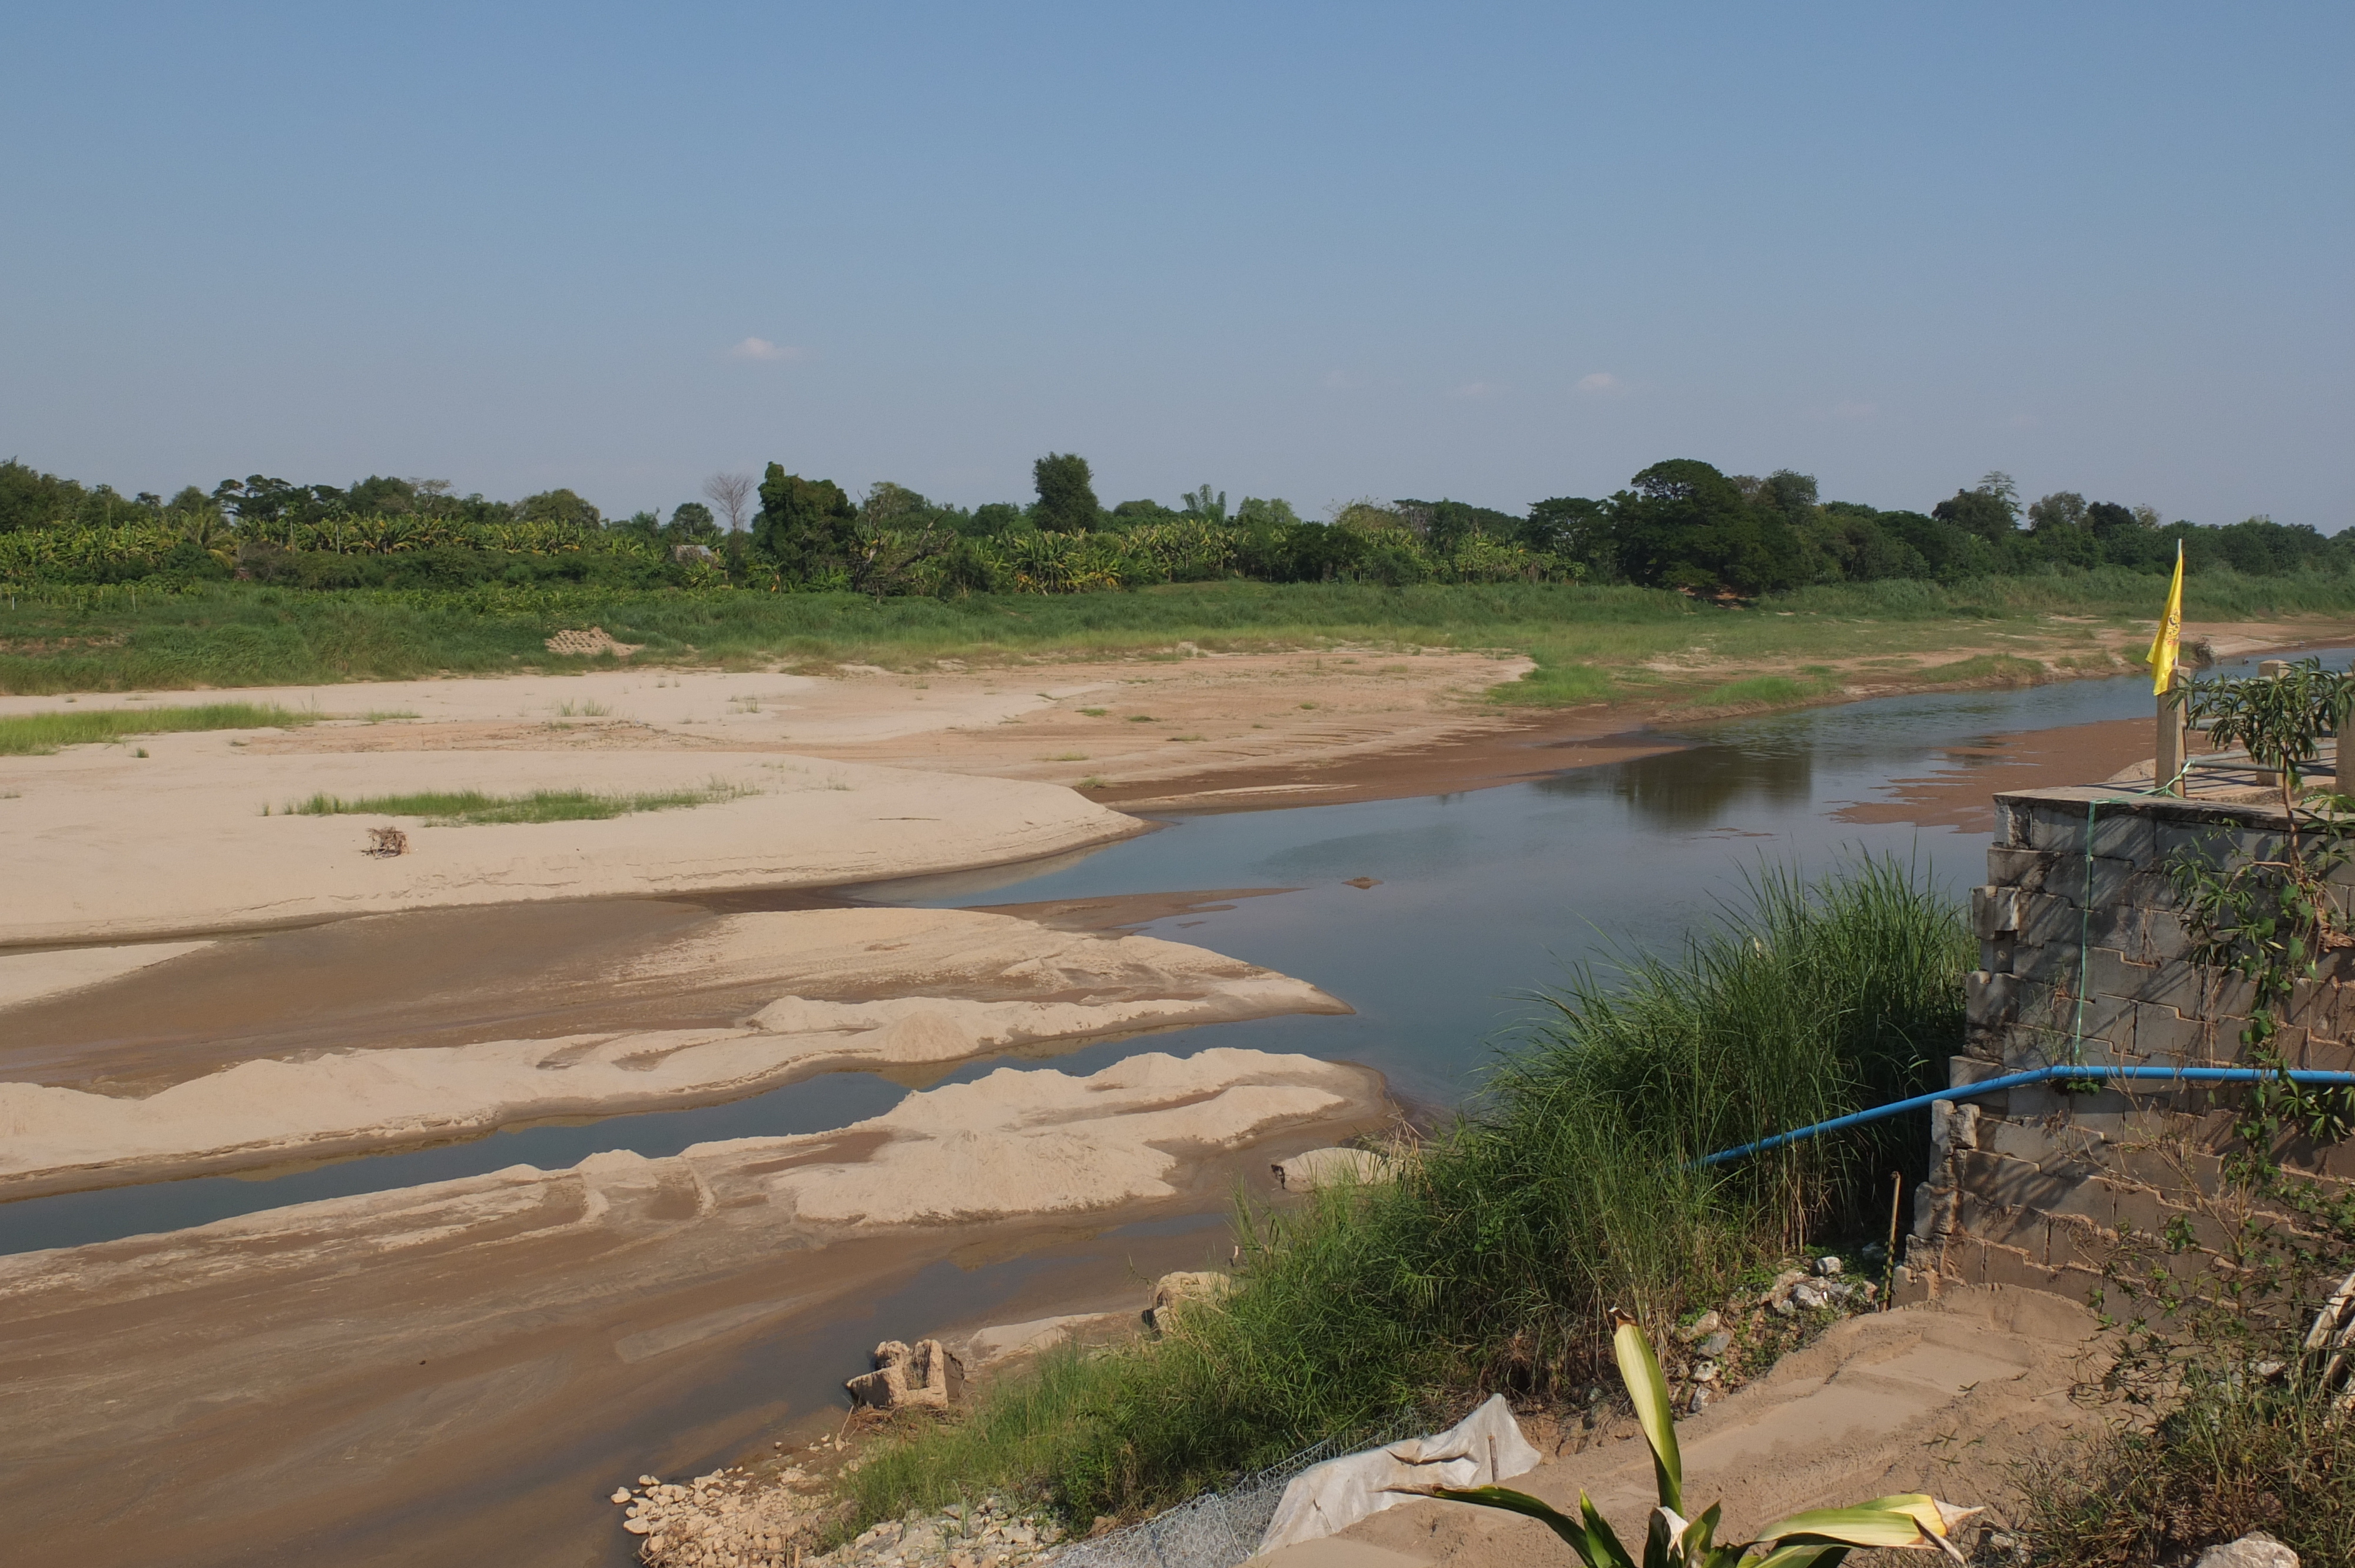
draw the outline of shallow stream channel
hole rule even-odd
[[[2012,690],[1894,697],[1671,731],[1681,749],[1459,793],[1353,804],[1161,816],[1159,832],[1052,861],[840,889],[840,902],[1030,911],[1096,903],[1124,928],[1197,945],[1311,981],[1352,1005],[1354,1015],[1282,1017],[1127,1036],[1055,1054],[1053,1065],[1082,1075],[1147,1048],[1182,1055],[1220,1045],[1298,1053],[1376,1067],[1407,1107],[1444,1110],[1476,1092],[1482,1068],[1547,1012],[1540,994],[1582,964],[1605,973],[1619,954],[1673,948],[1685,932],[1742,899],[1746,879],[1769,867],[1817,874],[1863,853],[1905,857],[1958,893],[1983,877],[1987,791],[2030,783],[2096,781],[2149,745],[2140,732],[2052,736],[2061,747],[2036,756],[2035,735],[2145,719],[2152,703],[2145,676]],[[553,1170],[610,1149],[663,1157],[704,1140],[826,1131],[885,1111],[913,1087],[980,1077],[1010,1061],[996,1055],[910,1082],[865,1072],[828,1072],[730,1103],[507,1129],[469,1140],[306,1166],[73,1192],[0,1203],[0,1254],[58,1247],[193,1225],[285,1204],[385,1190],[528,1164]],[[672,901],[618,900],[569,910],[555,939],[576,945],[660,920]],[[483,910],[403,916],[405,961],[431,966],[436,947],[480,946]],[[291,948],[277,962],[335,961],[314,932],[258,938]],[[721,900],[728,909],[765,906],[755,894]],[[502,915],[517,925],[550,916],[522,907]],[[1117,906],[1132,899],[1146,906],[1133,924]]]

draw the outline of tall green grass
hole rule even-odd
[[[1077,1520],[1141,1510],[1409,1404],[1501,1387],[1538,1392],[1585,1383],[1608,1362],[1609,1306],[1669,1322],[1816,1235],[1881,1209],[1890,1169],[1921,1170],[1924,1129],[1885,1123],[1722,1169],[1695,1169],[1697,1156],[1923,1089],[1959,1042],[1970,944],[1962,913],[1913,866],[1870,858],[1818,883],[1762,872],[1743,901],[1671,955],[1633,956],[1612,979],[1583,971],[1547,1000],[1550,1015],[1528,1047],[1505,1057],[1464,1119],[1410,1159],[1395,1184],[1319,1193],[1295,1211],[1241,1213],[1240,1287],[1215,1310],[1197,1310],[1175,1335],[1109,1355],[1050,1359],[1035,1378],[992,1393],[969,1420],[878,1446],[847,1483],[861,1519],[942,1502],[964,1490],[1026,1486],[1045,1491]]]
[[[314,722],[321,715],[270,705],[232,703],[194,706],[42,713],[0,717],[0,756],[49,755],[65,746],[114,741],[129,736],[179,732],[294,726]]]

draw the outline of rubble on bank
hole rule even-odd
[[[623,1528],[641,1540],[637,1560],[652,1568],[1025,1568],[1050,1562],[1065,1535],[1042,1507],[1020,1508],[999,1497],[877,1524],[824,1553],[815,1550],[837,1512],[825,1478],[792,1466],[766,1480],[743,1467],[726,1467],[677,1485],[641,1476],[636,1486],[617,1488],[611,1500],[625,1508]]]

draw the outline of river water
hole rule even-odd
[[[1352,804],[1166,817],[1159,832],[1056,861],[847,889],[857,901],[936,906],[997,906],[1208,889],[1272,889],[1139,927],[1310,980],[1353,1005],[1355,1015],[1275,1018],[1104,1042],[1055,1057],[1056,1065],[1082,1074],[1146,1047],[1187,1054],[1218,1045],[1297,1052],[1375,1066],[1407,1103],[1443,1107],[1476,1090],[1481,1067],[1545,1009],[1537,995],[1582,963],[1604,968],[1635,948],[1664,948],[1742,895],[1745,878],[1768,866],[1817,874],[1862,853],[1899,855],[1956,892],[1983,875],[1985,832],[1857,819],[1913,780],[1967,770],[1996,736],[2147,715],[2152,701],[2144,677],[2124,677],[2012,691],[1898,697],[1689,728],[1683,749],[1465,793]],[[831,1073],[728,1104],[507,1130],[469,1141],[282,1171],[51,1196],[0,1205],[0,1253],[59,1246],[179,1227],[280,1205],[488,1171],[522,1162],[558,1169],[604,1149],[666,1156],[703,1139],[828,1130],[889,1108],[908,1088],[872,1073]],[[1007,1064],[996,1057],[965,1064],[949,1076],[971,1079]]]

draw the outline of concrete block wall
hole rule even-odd
[[[1987,883],[1972,895],[1981,967],[1967,978],[1965,1053],[1950,1061],[1950,1083],[1960,1086],[2031,1068],[2078,1062],[2164,1066],[2239,1064],[2253,989],[2247,981],[2195,964],[2168,867],[2185,853],[2216,864],[2277,856],[2287,822],[2271,807],[2132,795],[2096,787],[1999,794]],[[2149,1231],[2183,1213],[2203,1229],[2195,1194],[2214,1192],[2220,1159],[2232,1136],[2234,1092],[2149,1083],[2083,1096],[2044,1085],[1953,1104],[1934,1116],[1934,1167],[1918,1192],[1901,1296],[1922,1297],[1950,1282],[2021,1284],[2083,1298],[2097,1284],[2105,1244],[2122,1222]],[[2293,1066],[2355,1069],[2355,954],[2339,953],[2295,993],[2278,1044]],[[2355,1180],[2355,1144],[2305,1151],[2302,1162],[2328,1176]]]

